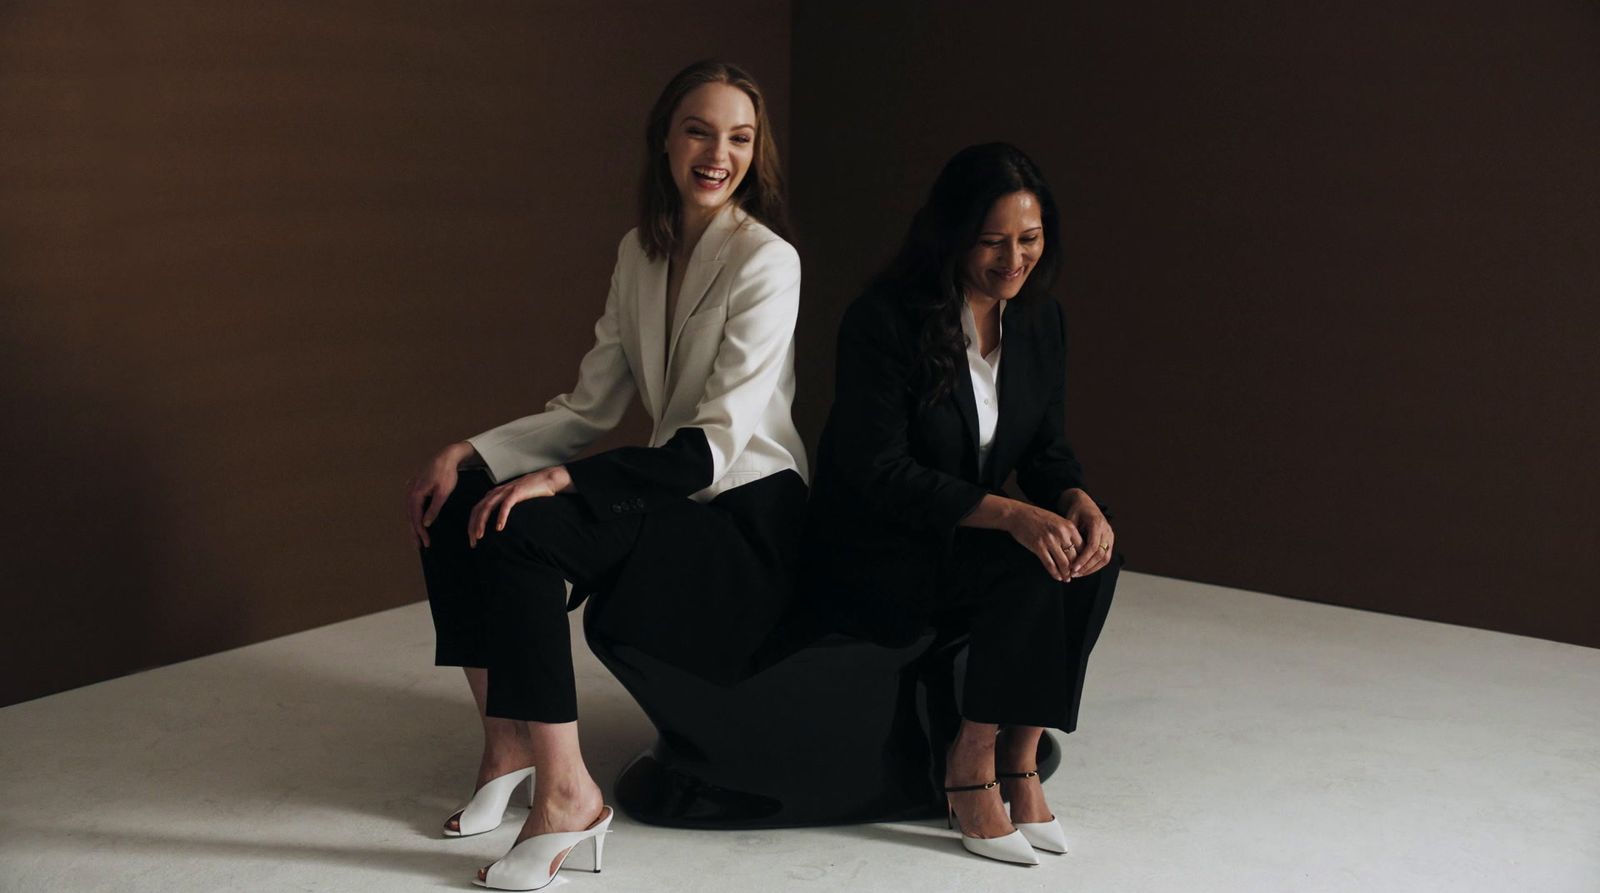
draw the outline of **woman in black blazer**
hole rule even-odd
[[[528,818],[508,856],[479,873],[479,885],[524,891],[547,885],[574,844],[591,841],[597,871],[611,813],[581,757],[567,612],[594,593],[606,606],[593,622],[612,641],[639,649],[714,680],[738,676],[784,608],[807,499],[805,450],[789,413],[794,391],[793,338],[800,288],[799,256],[785,240],[779,163],[762,93],[751,78],[736,66],[712,61],[691,65],[667,84],[648,118],[639,226],[623,237],[593,346],[581,361],[575,386],[537,412],[443,448],[410,484],[407,508],[422,560],[437,635],[436,664],[463,667],[483,719],[485,743],[474,796],[445,822],[445,837],[470,836],[499,827],[512,792],[537,777]],[[654,422],[648,443],[576,458],[592,441],[616,425],[636,396]],[[565,300],[572,283],[557,280],[549,300]]]
[[[1074,730],[1085,664],[1109,608],[1116,571],[1113,532],[1104,513],[1083,489],[1081,468],[1064,437],[1065,324],[1062,309],[1046,294],[1060,259],[1059,216],[1037,166],[1014,146],[993,144],[966,148],[944,167],[895,261],[846,312],[838,334],[835,398],[819,448],[809,535],[817,586],[841,621],[888,643],[909,641],[930,625],[970,635],[960,730],[948,754],[945,782],[953,822],[958,820],[966,849],[992,858],[1034,864],[1034,848],[1065,852],[1063,834],[1045,802],[1033,761],[1043,727]],[[1027,501],[1007,497],[1001,490],[1012,473]]]

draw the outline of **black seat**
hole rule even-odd
[[[748,674],[727,686],[710,682],[623,643],[609,640],[594,621],[605,608],[592,602],[585,614],[585,636],[592,650],[636,700],[659,732],[657,742],[624,770],[615,783],[615,800],[631,816],[646,823],[676,827],[739,829],[917,819],[942,815],[943,753],[960,723],[956,697],[965,658],[965,639],[942,637],[931,630],[909,646],[894,648],[831,631],[812,615],[793,613],[780,626]],[[1038,767],[1043,778],[1059,765],[1059,755],[1049,734],[1041,737]]]

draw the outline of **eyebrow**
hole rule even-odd
[[[715,126],[709,122],[696,116],[689,115],[684,118],[682,123],[697,122],[709,128],[715,129]],[[755,125],[748,123],[742,123],[730,128],[734,130],[746,129],[755,130]]]
[[[984,231],[979,233],[980,236],[995,235],[1002,236],[1007,235],[1007,233],[996,231]],[[1022,233],[1024,234],[1036,231],[1042,230],[1042,225],[1038,226],[1032,227],[1023,230]]]

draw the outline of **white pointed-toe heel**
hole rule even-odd
[[[1065,835],[1056,817],[1052,816],[1049,821],[1036,823],[1021,823],[1013,821],[1013,825],[1034,849],[1060,854],[1068,853]],[[1037,776],[1037,771],[999,773],[1000,778],[1024,779]]]
[[[457,820],[458,830],[450,830],[448,818],[442,833],[449,838],[472,836],[494,830],[502,823],[511,798],[518,788],[526,782],[526,803],[532,803],[534,767],[528,767],[492,779],[476,792],[470,800],[450,817]]]
[[[1038,858],[1029,842],[1020,831],[1015,830],[1004,836],[993,838],[979,838],[966,835],[953,808],[949,806],[947,797],[947,824],[961,834],[961,841],[965,849],[976,855],[1000,861],[1026,865],[1038,865]],[[991,789],[997,786],[997,780],[981,784],[943,788],[946,794]]]
[[[586,839],[592,842],[593,873],[600,873],[605,839],[614,811],[606,805],[594,823],[583,831],[547,833],[530,837],[515,845],[503,858],[489,866],[483,877],[473,879],[476,885],[493,889],[523,891],[538,890],[550,884],[574,848]]]
[[[1057,820],[1053,816],[1050,821],[1041,823],[1013,823],[1017,830],[1034,849],[1065,855],[1068,851],[1064,832]]]

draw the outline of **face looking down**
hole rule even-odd
[[[669,167],[687,213],[695,211],[714,212],[725,204],[738,189],[750,167],[757,137],[755,109],[750,97],[741,89],[725,83],[707,83],[686,94],[674,111],[666,142]]]
[[[1038,198],[1029,191],[1017,191],[1001,197],[990,208],[981,225],[976,243],[968,252],[962,265],[962,283],[968,296],[1008,301],[1018,294],[1043,253],[1044,233]]]

